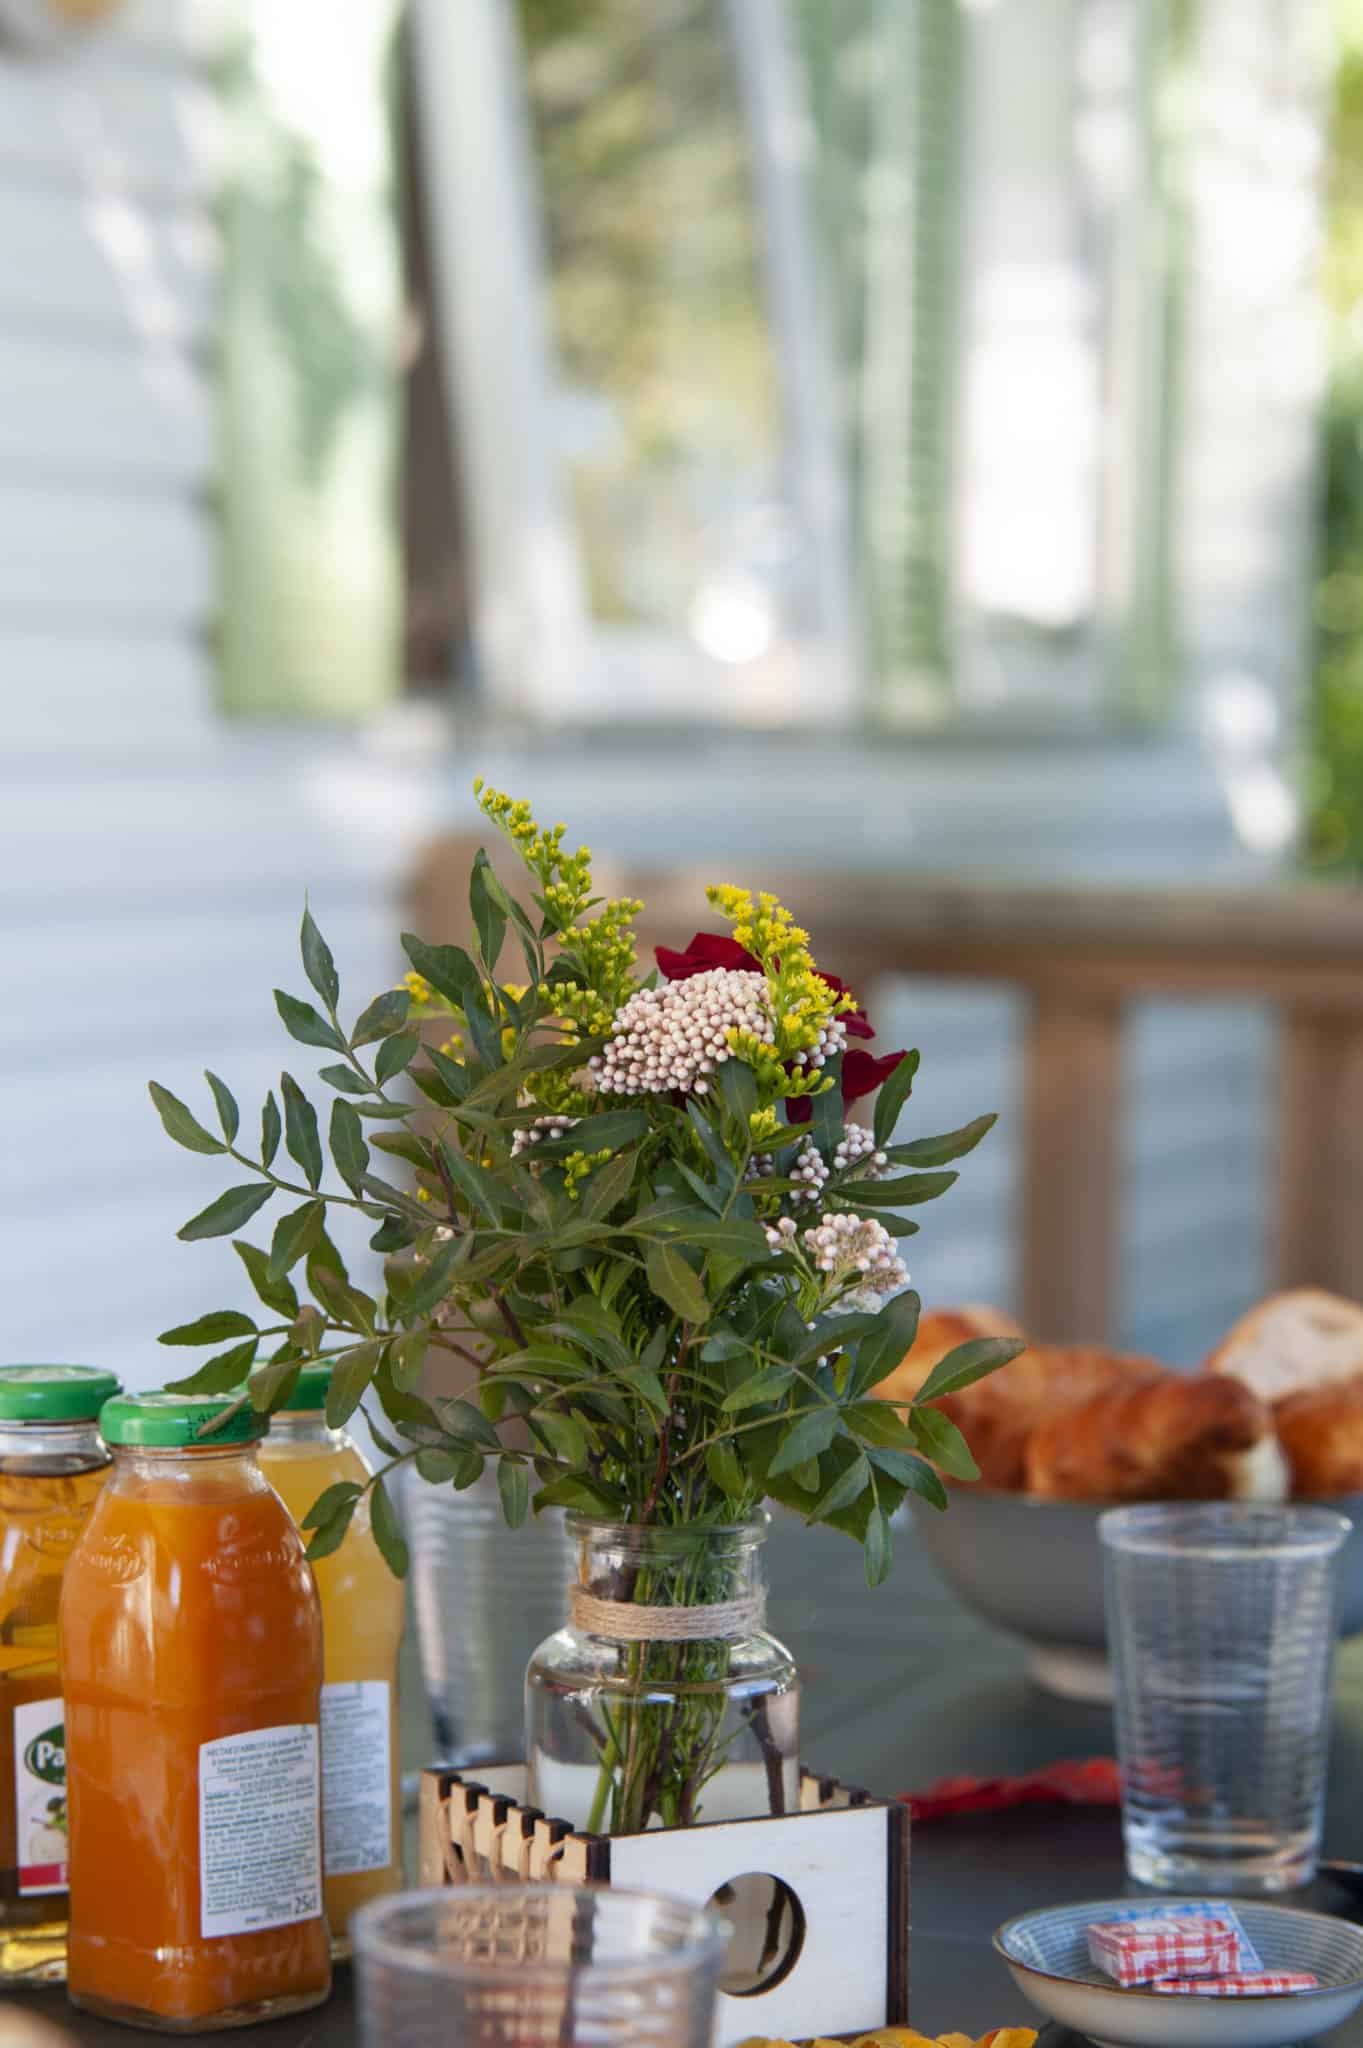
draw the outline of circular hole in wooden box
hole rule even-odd
[[[737,1876],[718,1887],[708,1903],[730,1923],[732,1933],[719,1983],[721,1990],[737,1997],[757,1996],[775,1988],[788,1976],[802,1953],[807,1921],[799,1897],[787,1883],[770,1873],[752,1872]]]

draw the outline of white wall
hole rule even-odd
[[[263,1092],[294,1054],[300,1080],[317,1064],[281,1034],[269,989],[302,985],[294,941],[305,889],[359,1001],[394,977],[392,885],[424,827],[428,750],[392,727],[384,736],[226,727],[217,716],[211,639],[216,606],[214,310],[219,258],[211,207],[221,148],[206,7],[191,0],[136,0],[110,31],[56,58],[0,50],[0,1359],[91,1359],[150,1385],[166,1376],[155,1334],[202,1309],[239,1298],[238,1265],[227,1244],[179,1245],[174,1229],[226,1184],[218,1162],[183,1153],[164,1137],[145,1091],[148,1076],[201,1103],[205,1065],[229,1081],[253,1124]]]

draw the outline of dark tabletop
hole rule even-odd
[[[770,1622],[799,1660],[804,1681],[803,1750],[808,1765],[883,1793],[920,1789],[948,1773],[1013,1774],[1069,1757],[1112,1753],[1110,1712],[1066,1703],[1035,1690],[1026,1678],[1021,1648],[963,1611],[941,1585],[909,1529],[899,1534],[895,1575],[875,1594],[865,1588],[859,1555],[845,1539],[785,1521],[774,1529],[768,1548]],[[1039,2025],[991,1948],[989,1935],[1002,1920],[1031,1907],[1127,1891],[1116,1812],[1033,1807],[999,1815],[962,1816],[915,1827],[912,1852],[912,2024],[932,2035],[955,2028],[976,2035],[995,2025]],[[1325,1853],[1363,1858],[1363,1641],[1362,1637],[1340,1651]],[[251,2030],[252,2048],[351,2048],[355,2023],[348,1969],[341,1968],[332,2002],[317,2011]],[[82,2048],[119,2048],[165,2039],[74,2014],[59,1990],[26,1994],[24,2006],[66,2027]],[[412,1768],[425,1761],[430,1732],[411,1655],[403,1714],[405,1759]],[[1292,1901],[1362,1919],[1363,1908],[1322,1882]],[[1321,2038],[1323,2048],[1363,2048],[1362,2013],[1341,2030]],[[1079,2048],[1078,2038],[1050,2030],[1043,2048]],[[409,1827],[408,1868],[416,1867]]]

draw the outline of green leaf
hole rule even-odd
[[[502,1447],[497,1433],[480,1410],[467,1400],[459,1399],[452,1401],[445,1400],[440,1403],[441,1418],[448,1432],[457,1437],[464,1437],[490,1450],[499,1452]]]
[[[292,1320],[299,1312],[298,1297],[290,1282],[284,1276],[271,1276],[268,1255],[262,1250],[246,1241],[233,1240],[233,1246],[245,1266],[256,1294],[263,1303],[288,1320]]]
[[[510,1528],[518,1528],[523,1524],[529,1509],[529,1475],[524,1464],[504,1455],[498,1462],[497,1477],[499,1494],[505,1519]]]
[[[319,1200],[310,1200],[280,1218],[273,1233],[267,1269],[272,1282],[287,1273],[315,1244],[323,1231],[325,1219],[325,1204]]]
[[[756,1077],[752,1069],[738,1057],[731,1057],[720,1064],[718,1077],[719,1091],[726,1106],[740,1124],[746,1137],[750,1115],[757,1108],[758,1094]]]
[[[364,1490],[363,1485],[354,1481],[337,1481],[326,1488],[302,1518],[301,1526],[304,1530],[320,1527],[334,1515],[342,1506],[356,1503]]]
[[[267,1183],[255,1182],[236,1186],[228,1190],[179,1229],[177,1236],[183,1241],[192,1241],[229,1234],[243,1227],[257,1211],[269,1201],[275,1190]]]
[[[222,1154],[227,1148],[223,1142],[210,1134],[179,1099],[157,1082],[148,1082],[149,1091],[166,1133],[184,1148],[200,1154]]]
[[[277,988],[274,992],[276,1008],[290,1036],[302,1044],[320,1047],[330,1050],[345,1051],[344,1041],[334,1027],[311,1005]]]
[[[407,1067],[421,1046],[420,1034],[416,1032],[403,1032],[387,1038],[379,1047],[375,1060],[375,1073],[379,1086],[384,1085]]]
[[[420,1233],[417,1225],[400,1215],[386,1215],[369,1241],[370,1248],[381,1255],[387,1255],[409,1247]]]
[[[316,1112],[292,1076],[286,1072],[281,1075],[281,1091],[284,1099],[286,1149],[302,1170],[311,1187],[317,1188],[322,1177],[323,1161]]]
[[[915,1402],[920,1404],[961,1389],[988,1375],[1021,1353],[1027,1347],[1024,1339],[988,1337],[972,1340],[955,1348],[939,1361],[915,1396]]]
[[[458,1107],[471,1090],[473,1077],[469,1068],[434,1046],[427,1045],[424,1049],[430,1072],[413,1071],[411,1078],[418,1088],[441,1106]]]
[[[357,1048],[386,1039],[402,1029],[407,1021],[411,1006],[411,997],[405,989],[391,989],[381,993],[366,1007],[357,1021],[351,1036],[351,1047]]]
[[[465,1239],[453,1238],[440,1245],[420,1268],[400,1298],[397,1311],[405,1318],[429,1313],[448,1294],[456,1267],[464,1249]]]
[[[495,1224],[501,1219],[501,1188],[491,1174],[459,1152],[442,1138],[438,1143],[439,1157],[451,1181],[478,1215]]]
[[[917,1333],[921,1303],[915,1290],[907,1290],[888,1302],[875,1318],[877,1327],[859,1340],[850,1392],[859,1396],[880,1383],[899,1365],[912,1345]]]
[[[371,1340],[338,1357],[334,1363],[326,1401],[325,1413],[328,1426],[333,1429],[341,1428],[358,1407],[378,1368],[383,1350],[382,1341]]]
[[[873,1133],[877,1148],[883,1148],[890,1140],[905,1102],[910,1094],[913,1080],[919,1064],[919,1054],[915,1051],[905,1053],[879,1089],[873,1117]]]
[[[714,1325],[700,1353],[702,1363],[721,1363],[736,1359],[746,1359],[751,1355],[752,1342],[725,1324]]]
[[[580,1196],[579,1213],[587,1221],[603,1219],[628,1194],[638,1163],[638,1154],[628,1152],[616,1156],[593,1172]]]
[[[302,961],[308,981],[332,1013],[336,1010],[339,998],[340,986],[333,956],[309,911],[305,906],[300,931],[300,948]]]
[[[205,1070],[205,1078],[214,1097],[225,1139],[229,1146],[234,1142],[240,1128],[240,1115],[238,1106],[231,1092],[220,1078],[210,1071]]]
[[[261,1133],[261,1157],[263,1166],[268,1170],[276,1155],[282,1132],[282,1126],[279,1109],[272,1091],[267,1094],[262,1110]]]
[[[843,1411],[848,1428],[865,1444],[911,1451],[916,1448],[917,1439],[910,1426],[891,1403],[874,1398],[858,1400]]]
[[[869,1586],[873,1588],[883,1583],[889,1575],[892,1563],[891,1537],[889,1520],[881,1507],[875,1507],[869,1518],[864,1539],[866,1579]]]
[[[737,1413],[749,1407],[776,1399],[787,1390],[793,1379],[793,1374],[785,1367],[767,1367],[750,1376],[725,1398],[722,1404],[723,1411]]]
[[[167,1391],[188,1394],[229,1393],[238,1390],[249,1371],[256,1355],[257,1339],[253,1335],[249,1340],[233,1347],[208,1361],[189,1377],[167,1383]]]
[[[465,1451],[428,1447],[420,1450],[414,1460],[418,1472],[423,1479],[433,1484],[444,1484],[452,1482],[460,1472],[466,1460],[471,1456],[476,1458],[476,1454]],[[476,1461],[481,1472],[481,1460]]]
[[[864,1453],[859,1452],[828,1487],[809,1512],[809,1520],[813,1522],[823,1519],[848,1506],[860,1496],[870,1481],[870,1464]]]
[[[376,1133],[372,1143],[374,1149],[398,1158],[429,1174],[432,1169],[431,1154],[428,1146],[410,1132]]]
[[[737,1455],[731,1443],[722,1440],[708,1446],[705,1456],[707,1472],[713,1482],[728,1499],[741,1499],[749,1489]]]
[[[816,1459],[829,1448],[838,1432],[840,1423],[839,1411],[830,1405],[800,1418],[783,1438],[768,1468],[772,1475],[793,1470],[809,1459]]]
[[[915,1407],[910,1414],[909,1420],[923,1452],[936,1466],[953,1478],[968,1482],[979,1479],[979,1469],[960,1430],[944,1413],[931,1407]]]
[[[940,1478],[920,1456],[884,1447],[871,1447],[866,1453],[873,1466],[907,1490],[918,1494],[940,1512],[948,1508],[948,1496]]]
[[[709,1319],[711,1306],[700,1280],[680,1251],[673,1245],[653,1241],[648,1244],[645,1257],[645,1270],[650,1289],[675,1313],[693,1324],[702,1325]]]
[[[371,1527],[376,1542],[389,1568],[397,1579],[405,1577],[408,1567],[408,1551],[400,1529],[396,1514],[382,1480],[375,1480],[371,1495]]]
[[[332,1064],[319,1069],[319,1077],[332,1087],[345,1094],[360,1097],[370,1096],[373,1092],[370,1084],[351,1068],[341,1064]]]
[[[355,1195],[361,1195],[363,1178],[368,1168],[370,1156],[360,1119],[353,1106],[343,1097],[337,1096],[333,1102],[329,1130],[330,1150],[338,1172]]]
[[[624,1504],[619,1495],[591,1485],[586,1480],[570,1475],[565,1475],[552,1481],[536,1493],[534,1504],[536,1514],[549,1507],[561,1507],[598,1517],[613,1518],[622,1511]]]
[[[301,1372],[303,1362],[290,1347],[288,1355],[274,1357],[262,1368],[252,1374],[247,1387],[251,1404],[256,1413],[272,1413],[286,1406],[293,1397]]]
[[[439,993],[455,1006],[463,1010],[470,988],[481,989],[481,981],[475,963],[464,949],[451,945],[429,945],[413,934],[403,933],[402,946],[413,968]]]
[[[410,1390],[419,1380],[431,1339],[431,1331],[419,1329],[395,1341],[390,1349],[390,1372],[394,1386],[401,1391]]]
[[[315,1562],[335,1552],[345,1540],[359,1497],[340,1505],[327,1520],[315,1529],[307,1546],[307,1556],[310,1562]]]
[[[175,1327],[161,1334],[158,1340],[161,1344],[190,1346],[220,1342],[229,1337],[254,1336],[258,1330],[253,1319],[238,1311],[222,1310],[207,1313],[190,1323]]]
[[[840,1202],[859,1208],[900,1207],[929,1201],[939,1197],[955,1184],[959,1177],[954,1171],[908,1175],[879,1181],[861,1181],[849,1183],[837,1189]]]
[[[470,909],[483,963],[490,976],[494,973],[505,935],[508,918],[508,907],[505,892],[492,872],[485,849],[480,848],[475,856],[470,878]]]
[[[888,1156],[894,1163],[919,1167],[939,1166],[966,1155],[974,1149],[997,1121],[997,1114],[986,1114],[952,1132],[932,1137],[926,1137],[890,1148]]]
[[[580,1467],[587,1462],[589,1447],[586,1431],[579,1417],[568,1410],[546,1410],[534,1416],[535,1426],[547,1442],[559,1461],[574,1467]]]

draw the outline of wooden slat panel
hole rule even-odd
[[[190,77],[174,78],[160,65],[109,62],[108,47],[98,42],[79,46],[59,61],[0,62],[0,177],[12,172],[27,181],[51,180],[86,192],[121,192],[182,202],[207,193],[218,173],[222,151],[222,123],[215,97],[206,85]]]
[[[211,325],[219,253],[216,233],[206,210],[197,207],[151,208],[113,190],[85,192],[13,180],[0,183],[0,325],[42,336],[103,337],[148,350],[205,341]]]
[[[77,634],[60,618],[41,629],[17,629],[0,618],[0,691],[4,704],[4,764],[15,779],[43,775],[65,784],[79,764],[93,756],[110,756],[109,774],[121,773],[133,733],[142,757],[206,751],[221,742],[215,681],[207,648],[201,640],[175,631]]]
[[[1023,1319],[1028,1329],[1048,1341],[1104,1341],[1110,1334],[1115,1273],[1117,1127],[1121,1079],[1121,1014],[1117,1004],[1078,1004],[1039,995],[1034,1000],[1027,1056],[1026,1148],[1021,1220]]]
[[[216,599],[215,535],[206,514],[184,497],[0,485],[0,621],[8,613],[12,623],[60,622],[77,634],[86,623],[192,629],[208,620]]]
[[[1317,1285],[1363,1299],[1363,1019],[1351,1023],[1307,1013],[1289,1018],[1284,1036],[1281,1105],[1277,1262],[1279,1282],[1284,1286]]]
[[[215,397],[207,376],[193,358],[175,349],[148,351],[44,341],[0,329],[0,473],[9,481],[105,486],[156,484],[194,490],[207,486],[215,457]]]

